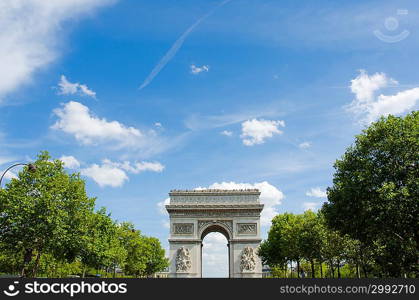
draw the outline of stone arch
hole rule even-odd
[[[201,240],[202,241],[205,237],[208,234],[214,232],[218,232],[224,235],[229,243],[230,239],[231,240],[233,235],[230,229],[225,225],[220,223],[214,222],[211,224],[205,225],[200,231],[198,234]]]
[[[230,278],[231,276],[231,265],[230,258],[231,260],[230,245],[230,240],[232,239],[233,235],[233,234],[229,228],[225,225],[224,224],[213,221],[213,222],[207,225],[205,225],[199,233],[199,235],[201,242],[200,258],[201,268],[200,266],[201,272],[200,277],[202,277],[202,271],[203,257],[202,253],[203,249],[203,241],[206,236],[211,233],[217,232],[222,234],[225,237],[227,241],[228,255],[229,266],[228,273]]]
[[[169,269],[169,277],[182,278],[202,277],[202,241],[207,234],[213,232],[219,232],[226,237],[228,244],[229,278],[253,278],[262,277],[262,263],[253,250],[259,246],[261,241],[260,234],[260,214],[263,208],[259,200],[260,192],[254,189],[244,190],[174,190],[169,193],[170,199],[170,204],[166,205],[170,220],[170,233],[169,242],[170,246],[169,257],[170,264]],[[187,267],[182,268],[175,262],[180,262]],[[245,268],[242,266],[251,266]]]

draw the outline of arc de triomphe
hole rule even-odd
[[[227,238],[229,253],[229,278],[255,278],[262,277],[262,267],[260,259],[257,254],[257,249],[261,241],[260,234],[260,214],[263,208],[259,200],[260,192],[254,188],[247,190],[173,190],[169,193],[170,203],[166,208],[170,217],[170,236],[169,240],[170,246],[169,258],[170,262],[169,271],[169,277],[186,278],[191,277],[202,277],[202,241],[209,232],[220,232]]]

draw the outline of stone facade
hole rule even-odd
[[[259,200],[260,191],[252,189],[246,190],[174,190],[169,193],[170,203],[166,208],[170,217],[170,236],[169,240],[170,246],[169,258],[170,262],[169,271],[169,277],[186,278],[202,277],[202,240],[209,232],[220,232],[227,238],[229,251],[229,278],[257,278],[262,277],[262,264],[256,253],[261,241],[260,234],[260,214],[263,208]]]

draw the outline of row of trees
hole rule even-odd
[[[0,190],[0,272],[18,274],[22,276],[35,277],[40,275],[50,277],[59,277],[75,274],[85,275],[90,272],[103,272],[115,275],[116,269],[122,269],[126,275],[137,276],[149,276],[166,268],[168,264],[158,238],[144,236],[130,223],[118,223],[111,218],[104,208],[95,211],[95,198],[89,198],[86,194],[84,180],[77,174],[69,174],[64,170],[63,163],[59,160],[52,160],[47,152],[42,152],[34,164],[36,169],[32,173],[26,166],[19,174],[19,178],[10,180],[5,189]]]
[[[268,239],[262,242],[259,251],[263,263],[271,266],[273,276],[278,277],[301,277],[303,273],[313,278],[318,277],[338,278],[345,277],[367,277],[372,276],[378,271],[371,259],[371,253],[357,241],[352,239],[347,235],[343,235],[336,231],[330,229],[326,224],[324,216],[321,212],[316,213],[310,210],[300,214],[285,213],[276,216],[272,221],[272,225],[268,235]]]
[[[318,264],[322,276],[322,263],[326,261],[332,277],[336,268],[340,277],[340,268],[344,265],[353,270],[352,274],[377,277],[419,277],[419,140],[419,112],[415,111],[403,118],[391,116],[380,119],[356,137],[354,145],[349,147],[341,159],[337,160],[334,166],[336,170],[333,180],[333,186],[327,189],[328,199],[318,214],[307,212],[302,215],[285,214],[274,217],[267,241],[262,242],[260,253],[262,260],[273,268],[285,269],[290,262],[297,262],[297,270],[302,262],[308,262],[311,267],[311,276],[316,276],[315,268]]]

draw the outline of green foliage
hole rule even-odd
[[[7,184],[5,189],[0,189],[0,273],[19,274],[23,276],[35,276],[39,274],[50,277],[65,277],[71,275],[83,276],[89,272],[115,274],[117,268],[122,267],[130,274],[137,276],[149,276],[166,268],[168,263],[158,239],[144,236],[129,223],[117,224],[103,208],[95,212],[95,199],[86,196],[85,185],[79,174],[69,174],[64,170],[62,161],[52,160],[47,152],[41,152],[34,164],[36,168],[34,172],[25,167],[19,174],[17,179],[13,179]]]
[[[121,234],[121,240],[124,247],[127,251],[127,258],[124,267],[125,273],[133,275],[137,277],[147,277],[157,272],[162,271],[168,266],[168,261],[164,255],[164,251],[161,247],[159,240],[155,238],[143,236],[140,231],[134,229],[134,226],[130,223],[122,223],[120,228]]]
[[[335,163],[335,172],[332,187],[328,189],[328,197],[329,203],[324,204],[323,209],[327,223],[332,228],[361,242],[363,248],[368,249],[377,266],[376,271],[383,276],[396,277],[418,273],[419,234],[418,227],[419,183],[419,112],[415,111],[403,118],[390,116],[386,118],[382,118],[358,135],[353,146],[349,147],[343,157]]]
[[[274,218],[268,235],[268,239],[262,242],[258,253],[264,264],[271,266],[271,273],[273,277],[298,277],[304,272],[307,277],[361,277],[382,276],[382,269],[376,263],[374,259],[382,249],[378,244],[367,246],[347,235],[343,235],[338,231],[329,228],[321,211],[317,213],[308,210],[303,214],[297,215],[286,213],[278,215]]]
[[[110,215],[106,214],[106,210],[102,207],[98,212],[90,214],[88,221],[88,232],[83,237],[84,242],[80,252],[81,261],[85,267],[98,268],[102,266],[109,268],[111,267],[115,268],[119,264],[123,263],[126,257],[126,251],[123,247],[118,234],[118,226],[110,217]]]
[[[0,192],[0,229],[0,243],[5,250],[15,252],[23,252],[22,275],[26,275],[26,268],[35,255],[36,263],[31,271],[33,276],[36,273],[40,257],[45,251],[63,259],[73,260],[77,254],[77,249],[81,246],[79,237],[84,235],[86,231],[86,218],[93,209],[95,201],[86,196],[84,181],[76,174],[69,175],[64,171],[62,162],[58,160],[50,161],[50,157],[47,152],[42,152],[35,163],[36,171],[31,173],[26,166],[19,174],[19,179],[12,179],[5,189]]]

